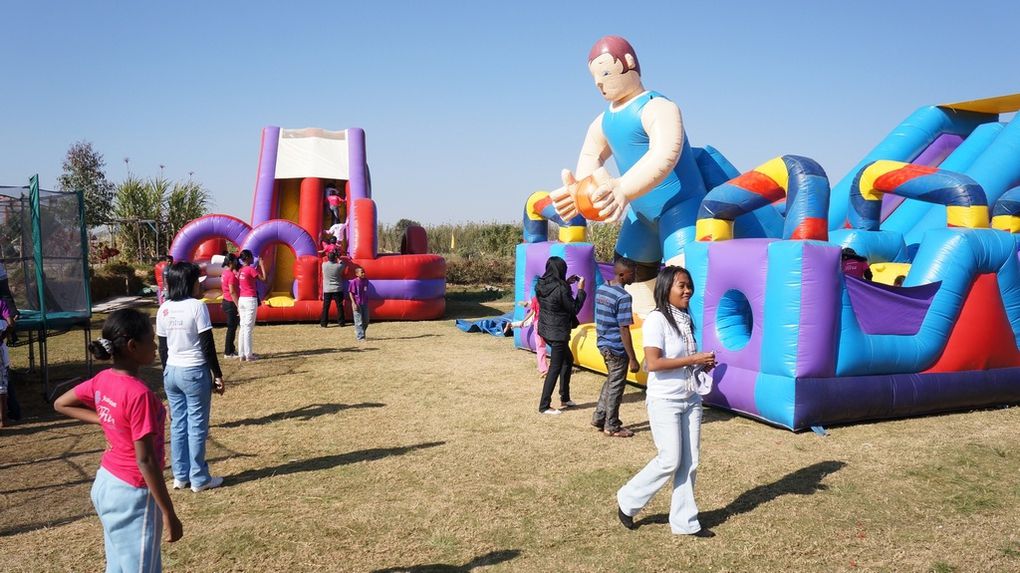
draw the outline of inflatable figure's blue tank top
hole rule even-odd
[[[630,169],[649,150],[649,137],[641,123],[641,113],[644,107],[651,99],[665,97],[655,91],[646,91],[626,104],[619,110],[613,111],[612,106],[603,113],[602,130],[609,144],[621,175]],[[663,211],[693,197],[702,198],[705,193],[704,184],[685,132],[681,155],[672,172],[652,190],[631,202],[630,219],[639,216],[649,221],[656,219]],[[694,224],[693,218],[688,224]]]

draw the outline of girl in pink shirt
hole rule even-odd
[[[227,318],[226,323],[227,327],[224,350],[224,358],[238,358],[235,344],[237,331],[240,321],[237,303],[240,297],[237,273],[240,268],[240,263],[236,255],[231,253],[225,257],[221,278],[222,300],[221,306]]]
[[[237,272],[239,297],[237,304],[239,315],[240,333],[238,347],[238,354],[241,361],[253,361],[258,358],[253,351],[253,332],[255,324],[258,305],[257,292],[257,281],[266,279],[264,261],[260,259],[257,268],[253,266],[254,258],[250,250],[242,250],[239,256],[241,267]]]
[[[102,371],[91,379],[71,389],[56,400],[54,406],[57,411],[70,417],[101,426],[108,443],[91,492],[92,501],[103,525],[107,570],[161,571],[160,539],[165,529],[167,542],[174,542],[183,536],[182,524],[176,515],[163,478],[165,410],[160,400],[138,376],[140,366],[151,365],[155,358],[156,344],[150,318],[133,308],[112,312],[103,325],[101,338],[91,343],[89,350],[97,360],[113,359],[113,367]]]
[[[340,207],[344,200],[339,196],[339,192],[334,187],[329,187],[327,190],[327,194],[326,199],[331,217],[331,225],[335,225],[341,222],[340,211]]]

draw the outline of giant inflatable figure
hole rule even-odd
[[[344,226],[338,231],[341,244],[347,245],[354,265],[364,268],[369,282],[369,305],[373,319],[414,320],[440,318],[445,312],[445,259],[429,252],[424,228],[412,226],[406,230],[399,253],[378,253],[376,210],[366,159],[365,132],[357,127],[335,132],[316,128],[288,129],[272,126],[264,128],[250,224],[228,215],[206,215],[185,225],[174,239],[170,251],[176,261],[195,261],[203,271],[201,286],[213,320],[220,323],[226,319],[220,307],[220,254],[232,248],[250,250],[267,261],[267,280],[261,285],[258,321],[319,321],[322,287],[320,241],[332,222],[325,209],[327,189],[334,188],[345,198],[340,213]],[[345,313],[350,317],[350,306],[345,304]]]
[[[601,218],[608,221],[623,220],[616,249],[619,254],[642,264],[644,268],[637,280],[645,280],[656,275],[660,262],[680,256],[683,245],[693,238],[693,225],[705,188],[684,129],[680,110],[676,104],[657,92],[646,90],[642,84],[640,66],[635,51],[625,39],[608,35],[597,42],[588,55],[588,66],[596,86],[610,106],[590,124],[574,174],[565,169],[562,175],[564,186],[551,195],[561,218],[568,219],[576,214],[575,200],[569,189],[577,180],[592,176],[597,184],[590,197]],[[620,177],[612,177],[603,165],[612,155],[620,171]]]
[[[700,350],[714,350],[719,365],[713,372],[714,386],[705,403],[793,429],[1020,402],[1020,175],[1020,115],[1020,94],[920,108],[894,130],[832,188],[822,167],[809,158],[785,154],[741,174],[714,149],[689,146],[675,106],[641,86],[636,56],[622,38],[603,38],[589,56],[591,71],[611,107],[590,127],[576,175],[565,171],[561,190],[533,193],[524,207],[525,241],[517,250],[516,299],[529,300],[533,281],[550,254],[565,258],[569,272],[598,285],[607,275],[607,265],[595,261],[593,245],[582,240],[586,219],[623,220],[617,252],[644,263],[649,273],[663,259],[682,259],[697,285],[690,307]],[[571,349],[581,367],[606,371],[598,351],[590,307],[578,314],[582,324],[572,332]],[[871,282],[843,274],[840,253],[847,246],[869,259],[877,281]],[[560,242],[551,241],[543,228],[550,220],[560,225]],[[601,166],[612,154],[622,173],[615,179]],[[514,337],[518,347],[531,348],[528,327]],[[629,111],[629,131],[617,132],[617,119]],[[641,348],[641,328],[632,328],[635,348]],[[588,201],[578,196],[582,189],[590,189]]]

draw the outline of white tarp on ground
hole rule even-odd
[[[303,129],[281,129],[275,174],[275,179],[314,177],[328,179],[349,180],[348,155],[347,131],[329,131],[317,128],[305,128]]]

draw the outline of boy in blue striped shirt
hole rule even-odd
[[[633,432],[622,425],[619,419],[619,409],[626,383],[627,371],[637,373],[640,368],[634,351],[630,330],[633,320],[631,295],[623,288],[635,281],[636,262],[620,256],[615,262],[614,269],[616,281],[599,286],[595,294],[595,321],[598,347],[605,361],[608,373],[607,379],[603,386],[591,424],[611,437],[633,437]]]

